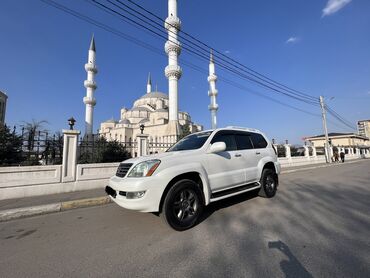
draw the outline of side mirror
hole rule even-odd
[[[217,153],[222,152],[226,150],[226,144],[223,142],[216,142],[211,145],[209,150],[208,153]]]

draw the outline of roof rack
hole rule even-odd
[[[253,128],[249,128],[236,126],[227,126],[226,128],[240,129],[249,131],[260,132],[259,130]]]

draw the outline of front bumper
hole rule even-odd
[[[106,189],[107,193],[114,202],[118,205],[122,207],[127,209],[134,210],[142,212],[155,212],[159,211],[159,207],[162,195],[166,185],[160,178],[153,176],[149,177],[137,178],[120,178],[115,176],[109,179],[109,185]],[[126,196],[128,192],[140,192],[145,190],[145,193],[143,197],[135,199],[128,199]]]

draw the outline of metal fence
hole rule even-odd
[[[15,125],[11,131],[11,135],[7,140],[6,144],[12,147],[8,147],[8,158],[4,157],[3,156],[1,166],[21,166],[44,165],[62,164],[63,146],[63,136],[59,133],[51,135],[46,131],[37,131],[34,129],[27,129],[23,128],[17,131]]]
[[[22,145],[22,151],[25,157],[25,161],[21,164],[30,165],[53,165],[62,163],[63,149],[63,136],[59,134],[54,134],[50,136],[49,132],[40,131],[34,132],[30,131],[26,131],[23,127],[21,131]]]
[[[79,138],[78,143],[78,150],[77,154],[78,158],[78,163],[82,164],[89,163],[119,162],[129,158],[137,156],[137,141],[131,141],[127,142],[114,140],[115,141],[107,141],[105,138],[98,134],[94,134],[92,135],[88,135]]]
[[[152,154],[164,152],[170,148],[170,147],[175,144],[169,143],[163,143],[153,142],[149,142],[148,149],[148,154]]]

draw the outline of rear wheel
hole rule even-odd
[[[167,194],[163,203],[161,215],[165,222],[175,230],[182,231],[190,228],[194,226],[197,222],[203,210],[204,204],[201,191],[198,185],[194,181],[190,180],[180,180],[171,187]]]
[[[261,187],[258,195],[266,198],[270,198],[275,196],[277,190],[278,182],[277,174],[273,170],[269,169],[263,169],[260,182],[261,183]]]

